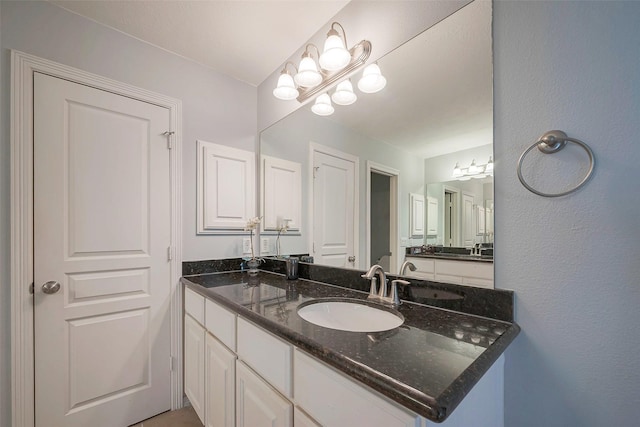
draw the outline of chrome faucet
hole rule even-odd
[[[416,267],[411,261],[405,260],[402,265],[399,271],[399,275],[403,276],[404,274],[405,276],[406,272],[407,267],[408,267],[410,271],[416,271]]]
[[[387,280],[386,275],[383,268],[380,265],[376,264],[370,268],[368,272],[360,276],[372,281],[368,299],[375,300],[383,303],[390,304],[397,307],[401,304],[398,294],[397,287],[397,283],[406,284],[410,282],[398,279],[392,281],[390,291],[388,295],[386,286]],[[380,282],[380,289],[376,290],[376,281]]]

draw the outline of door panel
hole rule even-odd
[[[314,238],[314,255],[319,263],[336,267],[355,267],[354,262],[348,258],[355,255],[354,251],[355,205],[358,201],[355,192],[355,167],[354,162],[319,152],[314,152],[314,184],[313,188]]]
[[[34,171],[35,379],[36,422],[38,426],[103,426],[128,425],[170,409],[170,327],[169,323],[170,273],[167,249],[170,245],[170,164],[166,138],[162,134],[169,129],[170,118],[168,109],[60,79],[36,73],[34,77]],[[57,281],[61,286],[57,293],[46,294],[41,287],[47,281]]]

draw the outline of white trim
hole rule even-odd
[[[370,248],[371,236],[370,223],[371,225],[371,173],[373,172],[390,177],[390,242],[395,245],[391,251],[392,255],[390,259],[390,271],[394,271],[398,268],[399,260],[404,258],[401,249],[399,235],[399,225],[400,209],[398,201],[399,189],[399,177],[400,171],[382,164],[367,160],[366,163],[366,197],[365,208],[366,212],[365,219],[365,268],[371,265],[371,252]]]
[[[313,246],[314,238],[313,234],[314,230],[313,223],[313,192],[314,156],[316,152],[325,154],[354,163],[354,194],[357,198],[354,207],[354,253],[356,257],[355,269],[361,264],[359,248],[359,208],[360,204],[359,197],[360,196],[359,189],[360,178],[359,171],[359,157],[339,151],[339,150],[310,141],[309,143],[308,170],[308,194],[311,196],[307,198],[308,212],[308,231],[309,239],[307,243],[308,249],[308,253],[314,255]]]
[[[182,296],[179,280],[181,275],[182,249],[182,104],[179,100],[24,53],[12,49],[11,54],[11,222],[11,351],[12,423],[14,427],[34,427],[34,394],[33,299],[29,289],[33,280],[33,73],[38,72],[154,104],[170,110],[170,131],[174,131],[170,156],[171,192],[171,237],[173,252],[171,263],[171,355],[179,368],[171,373],[171,404],[173,410],[182,407]]]

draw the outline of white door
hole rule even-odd
[[[354,245],[358,196],[355,192],[356,172],[356,163],[352,160],[338,157],[318,151],[314,151],[313,156],[314,177],[313,182],[313,250],[315,261],[320,264],[336,267],[344,267],[353,268],[357,267],[357,263]]]
[[[34,80],[34,271],[35,418],[37,426],[110,426],[126,426],[170,409],[170,265],[167,254],[170,242],[170,156],[164,132],[169,130],[170,118],[168,109],[45,75],[36,73]],[[46,282],[50,293],[45,293]]]

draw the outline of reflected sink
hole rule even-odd
[[[300,305],[297,312],[300,317],[309,322],[322,327],[343,331],[360,332],[379,332],[393,329],[403,324],[405,319],[403,315],[395,310],[375,305],[363,300],[340,298],[324,298],[310,301]]]

